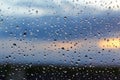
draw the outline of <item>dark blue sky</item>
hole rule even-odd
[[[52,40],[57,39],[61,40],[62,39],[73,39],[86,38],[90,38],[99,37],[97,38],[103,37],[107,37],[111,36],[109,34],[115,33],[120,31],[120,23],[119,25],[120,18],[117,16],[113,14],[112,15],[94,16],[86,17],[82,17],[82,18],[78,16],[77,17],[65,16],[62,17],[58,16],[47,16],[36,18],[37,17],[33,18],[26,17],[22,18],[12,18],[14,17],[1,18],[1,27],[0,34],[1,38],[14,37],[21,38],[19,37],[31,38],[35,38],[35,37],[39,39],[50,39]]]

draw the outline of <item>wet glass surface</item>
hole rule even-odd
[[[120,70],[119,72],[120,62],[120,6],[119,8],[120,0],[41,0],[23,0],[25,1],[17,0],[0,0],[0,76],[1,80],[59,80],[96,80],[100,79],[103,80],[120,80],[119,76]]]

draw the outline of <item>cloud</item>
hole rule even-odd
[[[43,0],[45,1],[37,0],[23,0],[25,1],[17,0],[10,1],[8,0],[1,0],[0,3],[0,7],[1,5],[0,10],[1,10],[0,14],[7,16],[22,16],[20,17],[25,16],[40,16],[57,15],[61,15],[59,16],[64,15],[62,16],[67,15],[74,16],[80,14],[78,15],[90,14],[88,15],[92,14],[94,15],[95,14],[99,14],[103,11],[109,10],[110,9],[114,11],[119,11],[120,9],[118,3],[119,5],[120,1],[116,0]]]
[[[114,11],[119,10],[120,10],[120,5],[119,7],[120,1],[118,0],[70,0],[71,3],[73,3],[87,6],[95,8],[99,10],[109,10],[107,9],[116,10]]]
[[[12,4],[10,4],[5,1],[0,1],[1,7],[0,6],[1,13],[2,15],[9,16],[42,16],[51,14],[51,12],[49,9],[39,8],[41,7],[37,8],[39,7],[33,7],[19,6],[15,5],[15,2],[17,5],[18,2],[17,1],[12,3],[10,2]]]

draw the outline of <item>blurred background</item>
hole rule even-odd
[[[43,0],[45,1],[37,0],[23,0],[25,1],[17,0],[0,0],[0,66],[0,79],[3,80],[99,80],[97,79],[104,80],[120,80],[119,76],[120,70],[119,72],[120,62],[120,24],[120,5],[119,7],[120,1],[118,0]]]

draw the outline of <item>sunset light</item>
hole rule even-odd
[[[118,38],[107,38],[100,40],[99,43],[98,43],[100,48],[111,49],[116,49],[120,48],[120,39]]]

